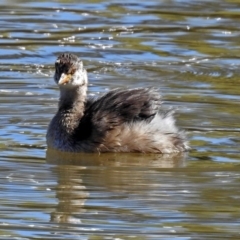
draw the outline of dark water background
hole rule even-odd
[[[202,0],[198,1],[176,0],[121,1],[117,0],[65,1],[0,1],[0,151],[0,239],[120,239],[240,239],[240,75],[239,69],[240,63],[240,2],[236,0]],[[165,108],[176,108],[178,123],[187,133],[193,150],[187,155],[163,156],[135,154],[72,155],[49,152],[46,159],[45,135],[47,126],[57,108],[58,90],[53,81],[54,62],[58,54],[66,51],[75,53],[82,58],[89,73],[89,94],[98,95],[116,87],[140,87],[154,86],[160,88],[165,102]]]

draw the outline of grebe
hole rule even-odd
[[[153,88],[119,89],[112,90],[97,99],[87,99],[87,89],[88,81],[87,72],[83,66],[82,62],[76,55],[68,53],[63,53],[57,59],[55,63],[55,71],[54,80],[58,84],[60,91],[60,97],[58,110],[50,123],[47,133],[47,143],[48,147],[62,151],[69,152],[131,152],[154,153],[170,153],[183,152],[189,149],[188,143],[186,142],[184,133],[177,128],[171,111],[165,112],[161,109],[161,97],[157,89]]]

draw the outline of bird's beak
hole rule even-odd
[[[69,74],[65,74],[63,72],[58,82],[58,85],[63,85],[67,84],[70,80],[71,79],[71,75]]]

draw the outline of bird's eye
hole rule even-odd
[[[59,65],[56,61],[55,65],[55,69],[58,73],[59,69]]]
[[[57,64],[55,68],[56,73],[59,73],[59,67],[58,69]]]

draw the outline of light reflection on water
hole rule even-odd
[[[240,124],[239,106],[240,102],[239,73],[239,27],[236,23],[239,7],[237,2],[229,0],[213,1],[159,1],[153,0],[145,2],[128,1],[127,3],[116,0],[107,1],[78,2],[71,1],[47,2],[18,1],[17,5],[6,1],[0,1],[0,56],[1,60],[0,71],[1,84],[0,95],[0,110],[1,114],[0,139],[1,156],[0,161],[0,186],[1,190],[0,203],[0,239],[92,239],[118,239],[210,239],[214,238],[239,239],[239,185],[240,175],[239,162],[240,142],[239,138]],[[65,51],[74,52],[82,58],[88,70],[90,79],[89,94],[97,95],[116,87],[141,87],[152,86],[159,87],[163,95],[165,108],[176,107],[178,123],[187,133],[193,150],[187,155],[164,156],[131,154],[74,155],[51,152],[46,154],[45,134],[47,126],[57,107],[58,91],[52,79],[54,69],[53,64],[58,54]]]

